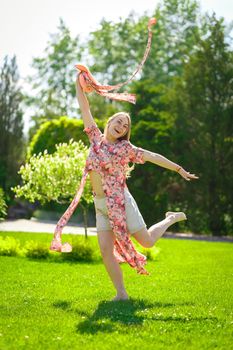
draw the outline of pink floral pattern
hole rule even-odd
[[[88,171],[95,171],[101,174],[103,189],[105,193],[109,219],[112,229],[116,237],[114,248],[114,254],[119,262],[126,262],[132,267],[136,269],[139,274],[148,274],[144,267],[146,263],[146,257],[140,253],[136,251],[127,231],[126,222],[125,200],[124,191],[126,184],[126,174],[129,162],[138,163],[144,163],[143,152],[141,148],[136,147],[126,140],[118,141],[112,144],[104,140],[103,135],[96,125],[92,125],[84,130],[88,136],[91,143],[90,152],[86,162],[85,170],[81,184],[74,199],[58,223],[56,228],[53,242],[60,242],[61,234],[62,229],[69,219],[77,205],[82,193]],[[49,249],[58,250],[53,248],[53,243]]]
[[[148,56],[151,47],[152,37],[152,26],[156,24],[156,18],[151,18],[148,23],[148,39],[147,44],[142,60],[133,73],[125,82],[114,85],[102,85],[94,78],[89,70],[86,66],[79,64],[74,67],[81,71],[83,88],[87,88],[86,92],[94,90],[98,94],[105,97],[115,100],[122,101],[126,101],[135,104],[136,102],[136,95],[134,94],[123,92],[125,93],[117,93],[116,91],[120,89],[123,86],[128,84],[142,68]],[[115,92],[108,92],[113,91]]]

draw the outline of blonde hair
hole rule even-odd
[[[107,121],[107,123],[104,130],[104,136],[106,137],[109,125],[114,119],[120,115],[123,115],[127,117],[128,121],[128,129],[126,133],[126,134],[121,137],[118,138],[118,140],[125,140],[129,141],[130,137],[131,129],[131,120],[130,115],[126,112],[118,112],[111,116]],[[131,171],[134,169],[134,165],[131,166],[127,165],[125,174],[127,179],[128,177],[129,179],[130,175]]]
[[[106,137],[109,125],[115,118],[121,115],[123,115],[127,117],[128,121],[128,129],[126,133],[126,134],[121,137],[118,138],[118,140],[125,140],[129,141],[130,137],[131,129],[131,120],[130,115],[126,112],[118,112],[113,115],[107,120],[107,123],[104,130],[104,136]]]

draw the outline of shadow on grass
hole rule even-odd
[[[59,300],[55,302],[54,301],[53,305],[56,309],[57,308],[64,310],[64,311],[67,310],[71,309],[71,302],[67,301]]]
[[[79,264],[84,265],[89,264],[94,265],[98,265],[102,264],[102,260],[101,258],[97,258],[94,260],[71,260],[65,259],[60,255],[61,256],[57,255],[58,256],[50,256],[46,258],[44,258],[26,257],[27,260],[31,262],[47,263],[56,264],[64,264],[75,265]],[[23,255],[21,258],[25,258]]]
[[[145,319],[155,321],[156,319],[149,318],[147,314],[148,309],[153,308],[172,308],[178,305],[171,303],[164,303],[160,302],[150,303],[146,301],[134,299],[130,299],[126,301],[117,301],[100,302],[97,308],[91,316],[89,316],[82,312],[80,313],[77,309],[76,312],[80,315],[87,318],[85,321],[81,322],[77,325],[77,332],[83,334],[94,334],[98,332],[114,332],[119,324],[123,325],[132,326],[142,326]],[[188,305],[191,303],[185,303],[181,305]],[[141,310],[141,315],[136,313]],[[165,321],[165,318],[162,320]],[[166,320],[169,321],[169,318]],[[126,329],[128,330],[128,326]]]
[[[125,301],[103,301],[99,303],[97,308],[91,316],[83,315],[83,312],[80,313],[77,309],[76,312],[80,315],[87,317],[86,321],[80,322],[77,326],[77,332],[82,334],[86,333],[90,334],[94,334],[98,332],[114,332],[115,330],[116,322],[125,325],[131,325],[138,326],[142,325],[145,318],[143,315],[137,315],[136,312],[140,310],[144,310],[155,306],[142,300],[129,299]]]
[[[202,316],[198,317],[194,317],[189,314],[189,317],[185,316],[163,315],[161,312],[152,316],[147,313],[148,310],[152,308],[172,308],[179,306],[186,306],[194,304],[189,302],[185,303],[166,303],[160,302],[150,303],[144,300],[130,299],[125,301],[103,301],[98,304],[98,306],[92,315],[87,312],[82,310],[72,309],[71,302],[60,300],[53,303],[53,306],[68,312],[73,312],[86,319],[76,325],[76,332],[82,334],[95,334],[99,332],[104,332],[108,333],[115,332],[118,325],[133,326],[142,326],[145,320],[155,322],[177,322],[181,324],[193,322],[204,322],[209,321],[213,323],[219,322],[217,318],[208,316],[209,317]],[[127,326],[126,331],[130,330]],[[138,311],[142,313],[137,314]]]

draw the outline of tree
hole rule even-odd
[[[56,149],[56,145],[61,143],[68,142],[72,139],[77,142],[81,140],[85,144],[90,144],[87,137],[83,130],[84,128],[83,121],[73,118],[69,118],[63,115],[62,117],[48,121],[42,124],[33,137],[31,141],[27,150],[27,160],[33,155],[38,154],[46,149],[49,154],[53,153]],[[98,126],[103,129],[103,122],[97,121]]]
[[[144,13],[141,17],[132,12],[125,20],[121,19],[115,23],[102,19],[99,29],[90,33],[90,39],[85,43],[81,43],[79,36],[72,38],[69,30],[61,18],[57,33],[52,35],[45,50],[44,57],[33,59],[33,66],[37,72],[30,80],[33,85],[33,95],[28,100],[29,106],[36,109],[32,119],[36,125],[30,131],[30,138],[41,123],[62,115],[73,116],[76,112],[76,103],[73,99],[75,95],[74,86],[74,64],[81,60],[89,67],[99,81],[114,84],[126,80],[142,59],[146,44],[147,34],[148,14]],[[141,74],[145,79],[152,78],[156,84],[169,82],[174,75],[181,73],[183,64],[187,57],[187,52],[193,50],[194,38],[198,31],[197,19],[198,13],[197,0],[164,0],[162,4],[158,5],[154,14],[158,19],[158,23],[156,27],[150,55]],[[94,117],[104,119],[123,108],[119,102],[101,99],[94,94],[89,95]],[[130,85],[123,90],[131,89]],[[128,108],[125,104],[124,110]],[[140,74],[136,77],[140,79]]]
[[[14,187],[13,189],[17,197],[23,197],[27,199],[31,202],[40,201],[42,204],[51,201],[55,201],[61,203],[66,203],[71,201],[76,192],[82,176],[87,155],[88,149],[81,141],[75,143],[71,140],[68,144],[64,143],[56,146],[56,151],[52,154],[50,154],[46,151],[37,155],[32,156],[26,164],[21,167],[19,173],[21,176],[23,185]],[[85,235],[87,236],[87,205],[92,202],[92,198],[89,181],[87,181],[80,203],[83,212],[85,228]]]
[[[154,34],[152,42],[151,52],[141,74],[142,77],[154,79],[154,84],[170,82],[171,77],[181,74],[183,65],[189,54],[195,50],[195,45],[196,37],[199,33],[200,28],[198,24],[199,9],[197,0],[164,0],[155,8],[153,16],[157,18],[158,22],[153,30]],[[88,42],[89,53],[92,58],[93,63],[91,68],[104,83],[109,83],[113,84],[118,83],[128,78],[142,59],[146,44],[147,38],[147,26],[149,18],[148,13],[138,16],[132,12],[126,19],[122,19],[118,22],[114,23],[104,20],[101,21],[99,29],[90,33],[90,39]],[[139,73],[138,78],[141,78]]]
[[[23,113],[21,107],[22,98],[23,98],[21,91],[18,85],[19,75],[15,56],[11,59],[6,56],[0,73],[1,78],[0,79],[0,185],[3,189],[9,201],[10,191],[10,187],[16,184],[17,178],[17,171],[21,162],[24,149],[23,130]]]
[[[189,61],[186,65],[182,77],[176,80],[174,88],[170,93],[170,105],[177,117],[173,136],[175,153],[180,154],[184,163],[190,169],[196,172],[200,177],[193,190],[186,189],[182,197],[183,201],[189,202],[193,225],[193,229],[209,231],[216,235],[230,233],[233,227],[232,216],[232,195],[233,191],[232,180],[232,163],[233,151],[232,142],[233,126],[232,122],[233,108],[232,100],[233,90],[233,53],[227,42],[223,20],[216,19],[215,15],[206,18],[207,36],[198,40],[196,53],[190,57]]]
[[[51,154],[56,150],[56,145],[60,143],[69,142],[70,139],[73,139],[75,142],[80,140],[86,143],[87,138],[83,131],[84,127],[83,125],[83,121],[66,117],[67,116],[62,116],[62,117],[48,121],[42,124],[34,135],[31,141],[27,150],[27,159],[28,159],[35,154],[39,154],[40,152],[44,152],[44,150]]]
[[[202,30],[200,23],[201,14],[200,13],[198,0],[163,0],[157,7],[155,10],[155,16],[158,21],[158,23],[155,29],[155,34],[149,59],[143,70],[142,77],[154,79],[155,84],[162,83],[167,85],[172,83],[173,77],[178,76],[182,74],[184,64],[187,60],[190,54],[195,51],[195,43]]]
[[[190,53],[196,50],[195,44],[202,31],[198,19],[200,15],[197,1],[177,0],[165,0],[155,8],[154,15],[158,21],[153,30],[154,32],[150,54],[142,71],[137,77],[139,80],[132,83],[127,89],[137,94],[137,105],[127,105],[123,108],[128,110],[132,118],[132,142],[141,147],[162,154],[174,161],[178,158],[172,151],[171,147],[172,141],[172,132],[175,122],[175,116],[169,107],[169,102],[166,96],[173,83],[174,76],[180,76]],[[114,23],[103,20],[100,24],[100,29],[91,33],[90,39],[88,43],[89,51],[94,63],[91,68],[99,80],[110,83],[117,83],[128,78],[142,58],[145,48],[147,37],[147,25],[149,18],[146,13],[139,17],[132,13],[127,19]],[[173,209],[179,209],[177,201],[180,197],[179,192],[183,187],[182,180],[175,174],[149,164],[142,167],[137,167],[132,174],[131,182],[135,196],[140,204],[140,208],[148,224],[152,224],[155,217],[161,217],[171,204]],[[153,207],[155,216],[150,217],[152,212],[148,212],[148,207]],[[122,108],[122,104],[117,104],[118,109]],[[168,203],[170,198],[172,198],[172,204]]]
[[[0,220],[2,220],[6,215],[6,211],[7,207],[4,197],[4,193],[1,187],[0,189]]]
[[[55,118],[62,115],[71,115],[76,113],[77,103],[74,98],[75,94],[75,75],[76,75],[74,66],[82,58],[83,47],[78,36],[72,38],[69,30],[62,19],[60,20],[57,33],[51,35],[46,48],[45,48],[43,57],[34,58],[32,65],[36,73],[33,76],[29,77],[29,81],[32,85],[33,96],[28,96],[27,102],[30,107],[34,109],[34,115],[32,119],[36,125],[31,131],[30,133],[31,137],[40,124],[47,120]]]
[[[171,141],[172,130],[175,123],[175,119],[174,115],[170,113],[168,104],[165,97],[167,93],[168,89],[164,84],[154,84],[153,79],[144,79],[135,83],[133,91],[138,95],[138,100],[136,105],[131,107],[132,127],[131,139],[133,144],[156,153],[159,153],[176,162],[176,159],[173,154],[170,146],[172,142]],[[150,225],[154,223],[155,218],[163,217],[165,211],[174,208],[169,208],[169,193],[171,184],[180,180],[178,176],[174,173],[161,168],[147,162],[143,167],[136,167],[131,179],[131,185],[134,189],[134,194],[137,200],[140,204],[140,208],[147,223]],[[148,207],[153,207],[153,215],[148,211]]]

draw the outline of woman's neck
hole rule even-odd
[[[109,135],[104,135],[104,140],[108,142],[108,143],[112,143],[113,144],[117,142],[118,140],[118,139],[113,137]]]

